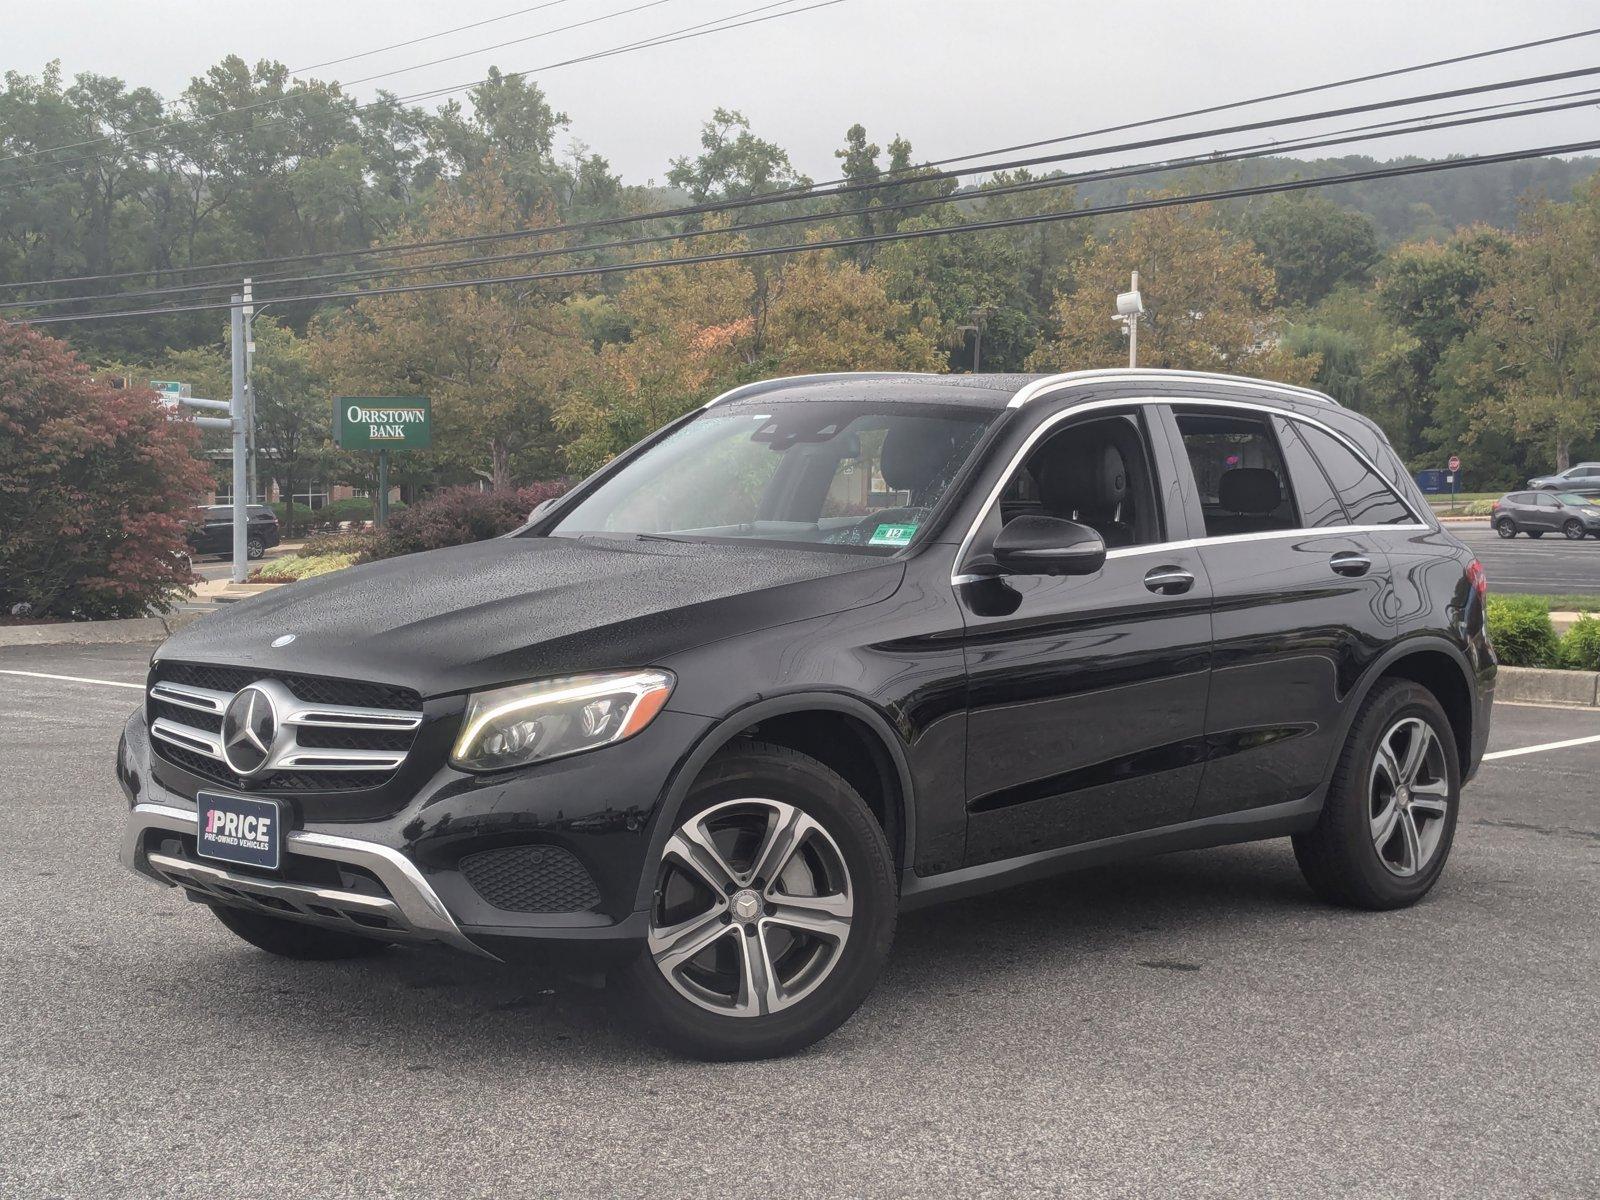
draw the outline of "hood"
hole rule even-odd
[[[892,595],[903,574],[903,565],[865,556],[744,544],[527,537],[501,538],[367,564],[280,588],[209,615],[163,643],[157,657],[366,680],[410,687],[427,696],[579,671],[658,664],[670,654],[725,637],[859,606]],[[294,641],[277,649],[270,642],[289,633]]]

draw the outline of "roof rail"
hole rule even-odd
[[[830,381],[846,379],[887,379],[904,378],[909,372],[862,371],[858,372],[838,372],[803,374],[757,381],[737,386],[715,397],[704,405],[702,409],[708,409],[723,402],[738,399],[748,399],[772,390],[780,389],[800,381]]]
[[[1323,404],[1338,407],[1337,402],[1327,394],[1305,387],[1256,378],[1209,372],[1148,368],[1107,368],[1068,372],[1037,379],[1018,391],[1007,406],[1018,409],[1041,395],[1066,386],[1081,385],[1103,379],[1175,379],[1208,380],[1296,395]]]

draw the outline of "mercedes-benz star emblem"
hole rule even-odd
[[[242,776],[248,777],[261,769],[267,763],[278,729],[277,717],[270,695],[253,685],[238,692],[225,710],[221,733],[223,757],[229,767]]]

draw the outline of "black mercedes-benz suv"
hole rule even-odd
[[[184,889],[245,941],[290,958],[341,958],[419,939],[505,960],[555,948],[609,969],[631,1009],[676,1048],[709,1058],[772,1055],[810,1044],[846,1020],[875,984],[901,911],[1107,860],[1287,835],[1311,889],[1333,903],[1382,910],[1416,903],[1437,881],[1451,846],[1462,784],[1477,768],[1488,732],[1495,663],[1485,634],[1482,568],[1437,521],[1375,426],[1318,393],[1268,382],[1186,372],[1107,370],[1048,376],[821,375],[741,386],[649,437],[505,538],[357,567],[233,606],[174,636],[152,657],[145,706],[126,724],[117,769],[131,805],[122,855],[133,870]]]

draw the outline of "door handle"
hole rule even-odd
[[[1335,572],[1343,575],[1355,577],[1364,576],[1370,569],[1372,564],[1370,558],[1362,554],[1351,552],[1341,552],[1331,556],[1330,565]]]
[[[1144,577],[1144,584],[1151,592],[1168,595],[1187,593],[1196,580],[1192,573],[1177,567],[1158,567],[1149,571]]]

